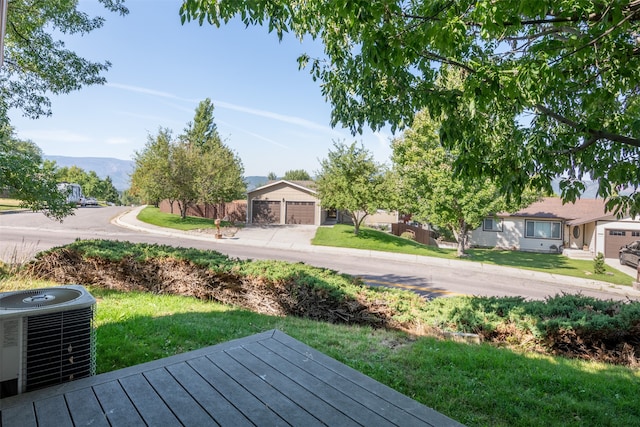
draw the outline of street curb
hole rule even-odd
[[[417,264],[427,267],[448,267],[454,269],[462,267],[469,270],[486,273],[494,273],[518,279],[532,280],[550,283],[577,286],[593,290],[604,290],[618,294],[640,297],[640,290],[596,280],[585,279],[542,272],[468,261],[447,259],[416,255],[392,253],[377,251],[324,246],[315,246],[308,244],[293,243],[231,238],[216,239],[214,235],[210,236],[173,230],[169,231],[161,227],[150,225],[137,220],[137,215],[145,206],[134,208],[117,216],[112,222],[116,225],[138,231],[178,238],[184,238],[202,241],[209,241],[216,244],[226,244],[288,250],[294,250],[299,252],[333,254],[344,256],[379,259],[389,261]]]

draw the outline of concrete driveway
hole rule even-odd
[[[621,265],[618,259],[612,258],[606,258],[605,263],[611,267],[616,269],[634,278],[637,278],[637,269],[628,265]]]
[[[315,235],[318,226],[312,225],[246,225],[238,230],[234,236],[228,239],[241,241],[254,244],[258,246],[277,246],[285,248],[289,248],[295,246],[311,246],[311,240]]]

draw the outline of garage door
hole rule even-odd
[[[620,247],[637,240],[640,240],[640,230],[611,229],[607,229],[605,232],[605,258],[617,258]]]
[[[315,202],[286,202],[286,224],[304,224],[311,225],[315,224]]]
[[[275,223],[280,224],[280,201],[256,200],[252,200],[252,223],[269,224]]]

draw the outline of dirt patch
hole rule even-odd
[[[312,287],[293,281],[271,282],[258,278],[247,278],[236,274],[215,272],[187,261],[168,258],[150,260],[142,262],[129,257],[114,262],[101,258],[85,258],[79,253],[64,248],[45,255],[27,267],[25,273],[33,277],[63,283],[78,283],[122,291],[146,291],[162,294],[172,294],[190,296],[206,300],[211,300],[244,308],[262,314],[281,316],[293,315],[333,323],[345,323],[383,327],[394,327],[408,330],[412,326],[408,324],[402,324],[392,319],[394,314],[383,301],[366,302],[362,299],[332,297],[326,289]]]

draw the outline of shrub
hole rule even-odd
[[[400,236],[400,237],[411,240],[415,241],[415,233],[411,231],[404,231]]]
[[[606,272],[605,265],[605,260],[604,256],[602,252],[598,252],[596,256],[593,261],[594,263],[594,274],[599,274],[597,275],[603,274]]]

